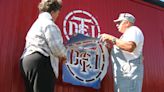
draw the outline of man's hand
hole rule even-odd
[[[59,61],[63,63],[62,64],[66,63],[66,58],[67,60],[66,55],[65,57],[61,57],[60,56]]]
[[[108,34],[101,34],[100,37],[100,41],[104,42],[107,41],[113,41],[111,40],[116,37],[113,36]]]

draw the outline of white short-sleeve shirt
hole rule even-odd
[[[142,32],[139,28],[135,26],[132,26],[128,28],[125,32],[120,38],[122,40],[127,41],[131,41],[135,42],[136,46],[135,50],[132,52],[130,52],[122,50],[125,57],[128,61],[131,60],[138,58],[142,53],[143,46],[144,42],[144,36]]]

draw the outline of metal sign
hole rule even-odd
[[[96,88],[96,89],[100,88],[100,84],[107,71],[109,59],[108,51],[104,44],[99,42],[99,40],[98,39],[82,35],[83,34],[79,34],[69,39],[67,46],[67,60],[66,64],[63,65],[63,81],[66,82],[76,85],[78,85],[90,87]]]

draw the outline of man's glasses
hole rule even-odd
[[[123,22],[121,21],[119,21],[115,24],[119,25]]]

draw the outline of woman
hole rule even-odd
[[[58,76],[58,64],[59,60],[66,60],[66,50],[63,44],[63,39],[61,35],[60,29],[58,27],[54,22],[58,16],[61,8],[62,6],[62,2],[58,0],[42,0],[39,4],[38,6],[40,13],[37,19],[32,26],[28,32],[26,38],[26,43],[23,55],[22,56],[20,62],[20,69],[21,67],[23,77],[25,81],[26,91],[29,92],[54,92],[54,87],[56,79]],[[53,66],[53,67],[51,66],[52,64]]]

